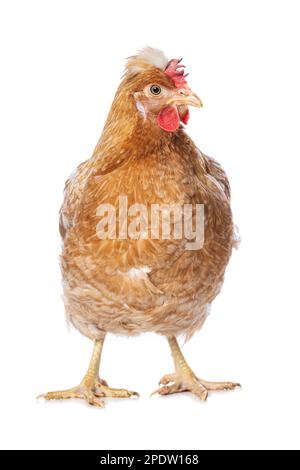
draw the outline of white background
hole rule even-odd
[[[299,333],[300,327],[299,288],[299,167],[300,151],[299,124],[300,102],[299,43],[299,1],[213,1],[170,0],[128,1],[13,1],[1,1],[0,16],[1,72],[1,124],[1,318],[0,335],[1,447],[17,449],[204,449],[299,448],[300,397],[299,392]],[[40,404],[34,399],[38,393],[73,386],[80,381],[89,361],[92,343],[74,330],[69,334],[65,323],[60,289],[58,215],[65,178],[80,162],[91,156],[121,76],[125,58],[146,44],[163,49],[170,57],[183,57],[190,75],[189,84],[205,103],[202,110],[192,110],[188,131],[201,149],[221,162],[231,180],[233,212],[242,236],[242,244],[232,258],[222,293],[214,303],[211,314],[204,327],[183,349],[194,371],[204,379],[241,381],[243,390],[211,395],[205,404],[188,394],[149,398],[160,377],[174,369],[165,338],[149,334],[134,338],[108,336],[104,349],[101,374],[112,385],[140,391],[140,400],[108,400],[105,410],[95,409],[80,401]]]

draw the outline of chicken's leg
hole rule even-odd
[[[86,400],[91,405],[99,407],[104,407],[104,402],[99,398],[106,397],[114,397],[121,398],[138,397],[139,395],[135,392],[129,391],[125,389],[120,389],[110,388],[104,380],[99,379],[99,368],[102,349],[103,348],[104,338],[100,340],[95,340],[93,353],[90,362],[88,369],[83,379],[79,385],[73,388],[61,391],[50,392],[41,395],[37,398],[44,398],[45,400],[64,399],[78,398]]]
[[[180,392],[189,391],[198,396],[202,400],[206,400],[208,395],[208,391],[223,390],[231,390],[237,387],[240,387],[240,384],[231,382],[209,382],[199,379],[193,372],[187,363],[182,353],[175,337],[173,336],[167,338],[170,346],[175,366],[175,373],[173,374],[166,375],[159,381],[160,388],[156,390],[153,394],[158,393],[161,395],[166,395]]]

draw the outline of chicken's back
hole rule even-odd
[[[66,181],[64,191],[64,199],[60,210],[59,225],[59,229],[63,241],[69,228],[73,226],[75,218],[75,215],[83,196],[85,186],[87,182],[88,176],[91,171],[91,160],[89,159],[78,166],[75,171],[73,171]]]

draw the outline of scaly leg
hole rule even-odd
[[[94,348],[88,369],[83,379],[79,385],[70,389],[60,391],[50,392],[38,396],[38,398],[44,398],[45,400],[66,399],[77,398],[86,400],[91,405],[99,407],[104,407],[104,402],[99,398],[106,397],[127,398],[140,396],[135,392],[129,391],[125,389],[120,389],[110,388],[104,380],[99,379],[99,368],[102,349],[103,348],[104,338],[100,340],[95,340],[94,344]]]
[[[202,400],[206,400],[208,395],[208,391],[225,390],[231,390],[237,387],[241,387],[239,383],[227,382],[210,382],[199,379],[193,372],[187,363],[182,353],[175,337],[172,336],[167,338],[170,346],[175,366],[175,373],[163,376],[159,383],[162,386],[156,390],[153,394],[158,393],[161,395],[165,395],[187,391],[191,392],[197,396]]]

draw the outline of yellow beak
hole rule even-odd
[[[203,105],[201,100],[200,99],[192,90],[184,88],[182,88],[176,91],[178,92],[174,94],[167,103],[169,105],[189,105],[197,107],[202,107]]]

